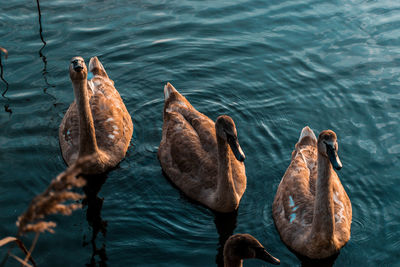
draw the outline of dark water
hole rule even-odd
[[[84,266],[91,263],[110,266],[214,266],[220,240],[230,231],[250,233],[259,239],[273,255],[281,259],[283,266],[300,266],[300,262],[280,241],[271,216],[271,205],[279,182],[290,161],[291,152],[302,128],[307,124],[317,132],[329,128],[337,132],[340,147],[339,154],[344,166],[339,175],[353,205],[352,239],[342,250],[334,266],[400,266],[400,197],[399,177],[400,169],[400,90],[400,1],[365,1],[353,0],[319,1],[314,0],[266,1],[41,1],[42,41],[36,1],[2,0],[0,6],[0,46],[9,50],[9,59],[1,58],[8,90],[0,102],[0,237],[16,234],[15,222],[33,197],[45,189],[52,178],[65,169],[58,143],[58,125],[74,97],[67,71],[69,58],[78,54],[87,60],[92,56],[98,56],[116,85],[134,121],[134,137],[126,159],[100,184],[88,193],[91,197],[90,207],[76,212],[70,217],[56,216],[50,217],[57,222],[56,234],[41,234],[34,256],[39,266]],[[236,218],[220,218],[205,208],[189,201],[163,177],[156,155],[161,136],[163,97],[163,86],[169,80],[200,111],[214,119],[221,114],[229,114],[235,119],[242,148],[246,154],[248,186]],[[245,266],[267,266],[263,262],[248,260]],[[20,266],[11,258],[5,266]],[[1,92],[6,91],[6,82],[0,81]],[[24,238],[28,245],[33,236]],[[0,258],[7,252],[2,247]]]

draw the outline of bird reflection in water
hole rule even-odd
[[[333,255],[327,258],[323,259],[311,259],[302,255],[299,254],[289,248],[289,249],[301,262],[301,267],[332,267],[334,264],[339,254],[339,253]]]
[[[217,250],[218,252],[216,256],[216,263],[218,267],[224,267],[224,259],[223,252],[225,243],[227,240],[233,233],[237,225],[237,220],[238,210],[235,211],[230,213],[224,213],[214,212],[214,216],[215,216],[214,220],[219,236],[218,248]]]
[[[319,260],[307,259],[300,259],[302,264],[301,266],[304,267],[332,267],[339,254],[337,254],[328,258]]]
[[[92,253],[90,262],[85,265],[90,267],[101,266],[99,267],[107,266],[107,258],[106,253],[105,244],[104,241],[100,248],[97,247],[96,240],[99,233],[100,233],[105,237],[106,235],[107,221],[103,220],[101,216],[101,211],[104,199],[97,196],[100,191],[107,178],[107,174],[103,174],[99,175],[85,175],[87,182],[83,189],[86,197],[83,201],[83,206],[87,206],[86,217],[88,223],[92,229],[92,235],[90,241],[86,240],[86,235],[84,238],[83,246],[92,245]],[[97,266],[96,260],[96,256],[100,257]]]

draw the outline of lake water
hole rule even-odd
[[[324,129],[333,129],[337,134],[343,168],[338,174],[352,202],[353,216],[351,239],[336,259],[335,266],[400,266],[400,189],[399,185],[400,163],[400,2],[392,0],[373,1],[347,0],[323,1],[316,0],[162,1],[41,1],[42,41],[36,1],[2,0],[0,6],[0,46],[9,50],[8,60],[2,59],[4,81],[0,80],[0,91],[5,94],[0,100],[0,237],[16,234],[16,219],[27,207],[32,198],[43,191],[54,177],[65,169],[58,142],[58,127],[73,97],[68,68],[70,58],[77,55],[84,57],[87,62],[91,56],[98,56],[119,91],[134,122],[134,135],[126,159],[107,176],[103,185],[98,184],[89,211],[87,207],[67,217],[59,215],[49,217],[58,223],[55,234],[41,234],[33,255],[39,266],[199,266],[215,266],[220,239],[231,232],[252,234],[259,239],[272,254],[280,259],[282,266],[301,266],[300,262],[281,241],[272,221],[271,206],[278,185],[290,161],[291,152],[303,126],[308,125],[317,133]],[[163,86],[169,80],[196,108],[214,120],[221,114],[228,114],[235,120],[241,145],[247,157],[245,161],[248,185],[236,217],[220,218],[207,209],[188,200],[163,175],[156,155],[161,136],[163,100]],[[247,260],[244,266],[268,266],[263,261]],[[8,259],[6,266],[20,266],[14,259]],[[28,246],[34,235],[28,235],[24,239]],[[0,248],[0,261],[8,250]]]

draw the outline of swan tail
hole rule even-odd
[[[165,100],[166,102],[173,93],[178,93],[179,95],[179,92],[168,82],[164,87],[164,94]]]
[[[184,110],[189,110],[193,109],[193,107],[187,99],[176,90],[172,84],[168,82],[164,87],[165,107],[166,108],[170,106],[175,104],[183,108],[182,113],[183,111]]]
[[[89,66],[89,72],[93,74],[93,76],[99,75],[106,78],[109,78],[107,74],[105,69],[102,64],[98,59],[96,56],[90,59]]]
[[[307,126],[302,129],[298,142],[296,143],[301,146],[304,145],[316,145],[317,141],[317,139],[313,131]]]

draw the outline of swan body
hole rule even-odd
[[[293,152],[291,162],[280,183],[272,207],[275,224],[283,242],[290,248],[301,255],[314,259],[321,259],[337,254],[350,238],[350,232],[352,216],[351,202],[334,169],[340,170],[342,165],[337,154],[338,147],[336,134],[330,130],[322,131],[317,140],[310,127],[304,127]]]
[[[215,123],[209,118],[195,109],[169,82],[164,88],[165,102],[163,116],[164,121],[161,141],[158,152],[158,157],[163,170],[170,180],[189,197],[218,212],[230,212],[237,209],[241,198],[246,188],[246,178],[244,162],[245,157],[237,139],[237,134],[234,122],[229,116],[223,115],[218,117]]]
[[[275,265],[279,265],[280,263],[279,259],[276,258],[266,251],[262,244],[254,237],[248,234],[235,234],[229,238],[226,242],[224,246],[224,267],[239,267],[243,266],[243,259],[252,258],[257,258]]]
[[[88,174],[97,174],[102,173],[114,167],[124,158],[132,136],[133,126],[131,118],[118,92],[114,87],[114,83],[108,76],[103,66],[96,57],[91,58],[89,65],[89,72],[92,77],[87,81],[88,72],[83,58],[79,57],[72,58],[69,70],[74,91],[75,99],[67,111],[61,123],[59,130],[59,138],[62,154],[65,161],[68,165],[72,165],[77,159],[84,156],[91,155],[94,160],[83,168],[83,173]]]

